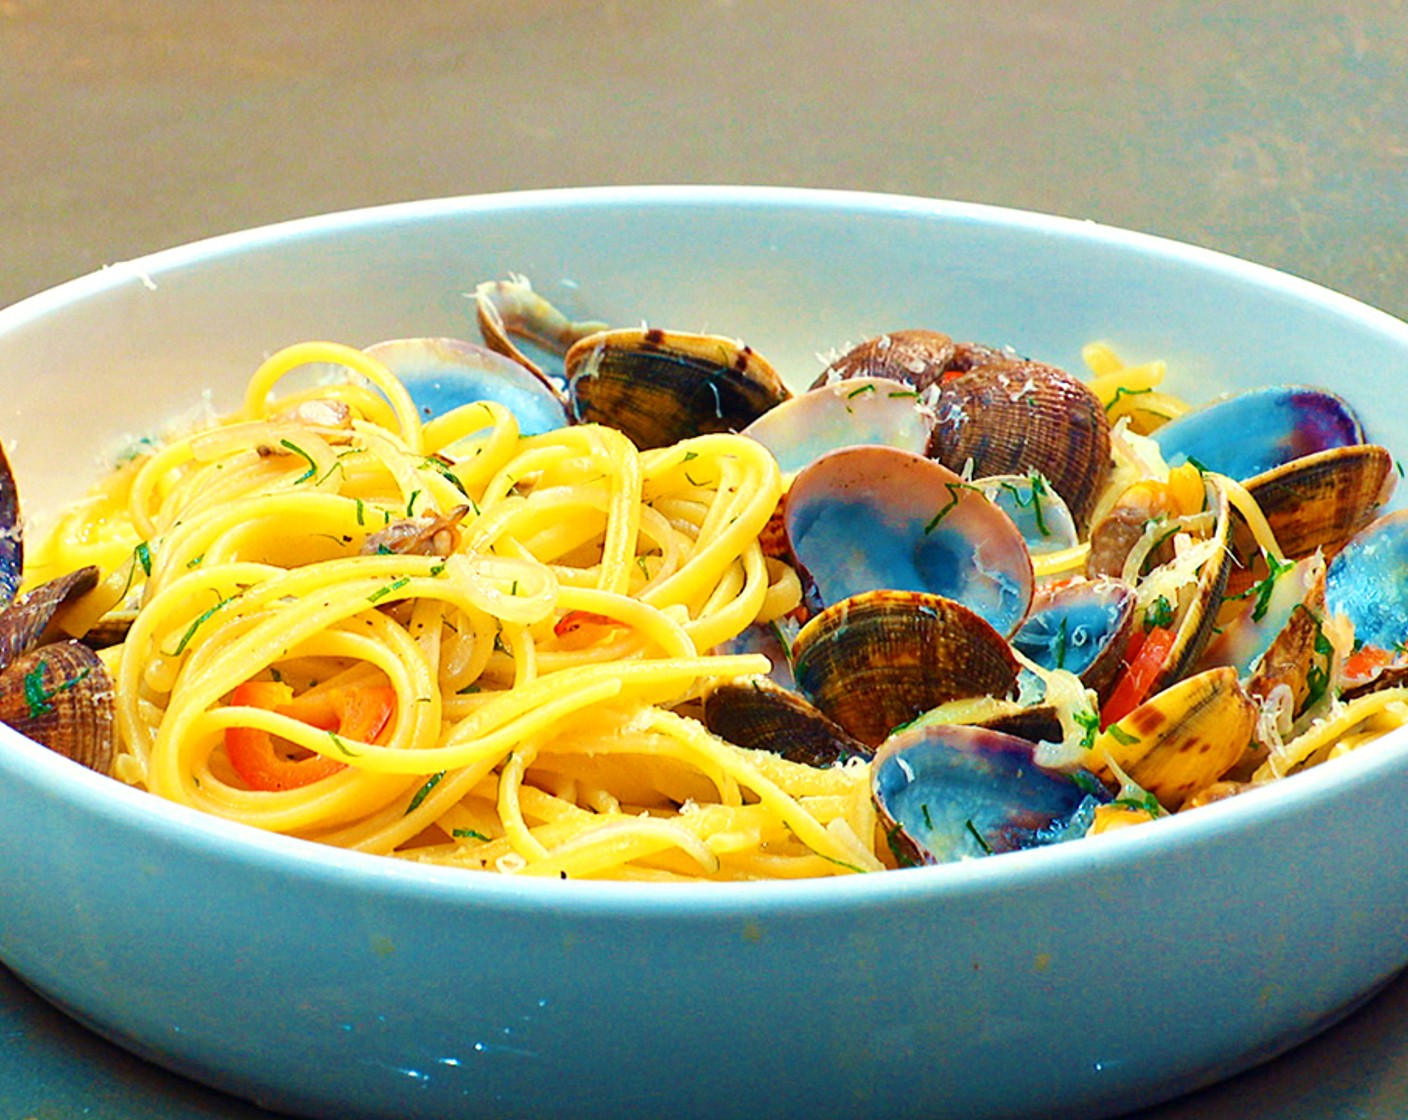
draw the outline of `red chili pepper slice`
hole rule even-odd
[[[1122,719],[1142,703],[1173,647],[1175,634],[1171,629],[1155,626],[1146,631],[1137,631],[1132,636],[1126,653],[1127,669],[1106,701],[1101,713],[1101,727],[1105,727]]]
[[[344,738],[373,743],[386,727],[395,713],[396,693],[388,686],[352,686],[328,689],[295,697],[289,685],[271,681],[248,681],[234,689],[229,700],[232,705],[259,707],[273,710]],[[278,749],[272,736],[262,730],[245,727],[226,728],[225,747],[229,762],[241,779],[253,790],[276,791],[300,788],[345,769],[346,763],[317,754],[294,758]]]

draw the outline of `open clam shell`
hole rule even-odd
[[[741,431],[761,443],[773,454],[785,475],[800,470],[827,452],[850,446],[869,444],[893,446],[921,456],[926,449],[933,424],[932,413],[920,406],[917,392],[894,381],[870,376],[833,381],[778,404]]]
[[[567,426],[568,417],[562,393],[549,382],[513,360],[491,350],[461,340],[445,338],[410,338],[383,341],[366,348],[366,352],[381,361],[402,381],[425,419],[435,417],[463,405],[485,400],[502,404],[514,412],[523,434],[531,435]]]
[[[23,532],[16,480],[4,451],[0,448],[0,609],[14,600],[22,581],[24,560]]]
[[[594,321],[574,322],[535,290],[525,277],[512,277],[507,280],[487,281],[478,285],[475,293],[477,321],[486,346],[522,366],[540,379],[547,380],[561,369],[549,371],[545,362],[534,361],[514,340],[521,340],[560,360],[574,342],[609,327],[607,323]]]
[[[1031,559],[1022,536],[1010,519],[971,484],[946,467],[918,455],[889,447],[861,446],[828,453],[797,474],[785,499],[784,524],[788,547],[809,588],[809,598],[822,607],[868,591],[884,589],[933,593],[959,602],[979,614],[1004,635],[1010,634],[1027,614],[1034,586]]]
[[[876,591],[849,598],[826,609],[803,626],[793,644],[793,669],[799,689],[827,716],[859,740],[873,746],[885,739],[895,728],[946,702],[969,697],[1011,698],[1016,695],[1018,664],[1005,639],[975,612],[949,598],[920,592]]]
[[[1378,518],[1348,542],[1331,561],[1327,569],[1326,594],[1328,610],[1345,615],[1353,625],[1356,641],[1385,650],[1398,650],[1408,646],[1408,510],[1399,510]]]
[[[1323,390],[1293,385],[1265,387],[1220,398],[1190,410],[1159,428],[1154,437],[1170,467],[1191,461],[1201,468],[1244,481],[1303,456],[1331,448],[1360,443],[1363,439],[1362,427],[1352,408],[1340,396]]]
[[[659,448],[702,433],[739,431],[791,395],[770,363],[744,343],[719,336],[683,333],[650,328],[604,330],[577,341],[568,351],[564,360],[572,418],[582,423],[602,423],[622,431],[641,449]]]
[[[0,669],[8,665],[21,655],[59,636],[50,628],[57,614],[64,605],[96,587],[100,574],[98,567],[87,566],[36,586],[10,604],[8,608],[0,612]]]
[[[897,859],[903,864],[934,864],[1012,851],[1083,836],[1095,805],[1109,800],[1109,794],[1091,774],[1054,771],[1035,764],[1032,742],[985,728],[953,725],[932,725],[904,730],[889,738],[877,753],[872,768],[872,790],[877,809]]]
[[[1320,550],[1328,558],[1333,556],[1347,541],[1372,521],[1379,508],[1391,498],[1397,480],[1392,454],[1384,447],[1372,444],[1351,444],[1311,453],[1272,468],[1246,480],[1246,489],[1256,500],[1285,555],[1298,560]]]
[[[710,730],[724,739],[743,747],[768,751],[792,761],[818,767],[828,766],[852,758],[871,758],[873,750],[850,734],[797,693],[781,687],[767,677],[749,677],[718,684],[706,693],[703,704],[703,720]]]
[[[1103,698],[1118,673],[1134,620],[1137,595],[1129,585],[1117,579],[1101,578],[1039,588],[1027,618],[1012,637],[1012,645],[1024,656],[1047,670],[1069,670]]]

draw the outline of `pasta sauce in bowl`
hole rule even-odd
[[[214,1085],[301,1115],[740,1113],[767,1092],[789,1113],[1002,1116],[1057,1108],[1110,1116],[1245,1068],[1332,1021],[1406,963],[1377,931],[1404,918],[1404,872],[1369,864],[1361,832],[1390,828],[1400,787],[1402,612],[1391,602],[1399,534],[1393,496],[1407,418],[1361,385],[1408,357],[1408,327],[1309,285],[1202,251],[1059,219],[919,200],[809,192],[683,189],[562,192],[450,200],[314,219],[156,255],[0,312],[0,353],[16,382],[15,419],[0,429],[13,472],[14,617],[49,612],[11,659],[12,727],[0,753],[6,898],[0,956],[41,993],[136,1052]],[[1121,1029],[1107,1014],[1140,974],[1162,977],[1144,1030]],[[26,390],[42,366],[90,387],[83,400]],[[668,261],[617,236],[639,222],[676,248]],[[86,730],[76,748],[54,726],[71,704]],[[818,252],[849,267],[817,275]]]

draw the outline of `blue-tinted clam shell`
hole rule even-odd
[[[545,383],[522,365],[489,349],[456,339],[434,338],[413,338],[383,341],[367,348],[367,353],[381,361],[404,384],[424,419],[431,419],[466,404],[489,401],[504,405],[514,413],[522,435],[533,435],[567,426],[568,419],[562,399]]]
[[[1076,582],[1039,591],[1027,618],[1011,639],[1013,647],[1036,664],[1049,670],[1063,669],[1078,675],[1088,686],[1102,693],[1118,669],[1134,618],[1136,596],[1132,587],[1120,580],[1103,578]]]
[[[1326,601],[1330,611],[1346,615],[1354,625],[1356,641],[1387,650],[1401,649],[1408,641],[1408,510],[1401,510],[1380,517],[1354,537],[1329,563],[1326,579]]]
[[[1032,742],[980,727],[930,724],[895,733],[879,748],[872,767],[872,791],[896,854],[902,862],[943,863],[1049,844],[1083,836],[1096,806],[1111,797],[1098,780],[1084,771],[1069,774],[1040,767],[1034,762]]]
[[[898,590],[934,593],[956,601],[974,611],[1003,635],[1009,635],[1026,615],[1033,592],[1033,571],[1026,545],[1010,518],[964,478],[935,461],[891,447],[859,446],[828,452],[797,474],[788,493],[783,516],[791,553],[814,589],[821,607],[873,590]]]
[[[1243,481],[1300,457],[1328,449],[1363,442],[1363,433],[1359,420],[1346,401],[1328,391],[1300,386],[1270,386],[1221,398],[1191,410],[1160,428],[1153,436],[1170,466],[1190,461],[1209,470]]]

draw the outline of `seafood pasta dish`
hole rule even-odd
[[[1340,397],[1305,385],[1283,385],[1196,404],[1158,360],[1128,366],[1107,343],[1086,345],[1082,372],[920,326],[840,345],[805,391],[793,391],[763,355],[728,337],[570,321],[519,277],[478,287],[479,342],[411,337],[358,348],[331,341],[293,344],[252,369],[242,408],[137,440],[85,498],[25,538],[14,478],[0,471],[3,722],[113,779],[244,825],[405,860],[552,878],[728,880],[852,874],[989,856],[1154,822],[1292,776],[1402,725],[1408,716],[1403,516],[1385,511],[1401,470]]]

